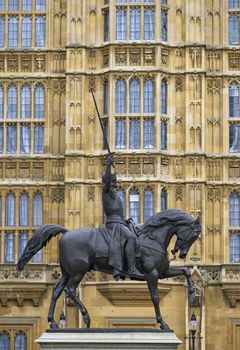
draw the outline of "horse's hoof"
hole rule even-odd
[[[50,327],[52,329],[59,329],[59,327],[56,322],[51,322]]]
[[[162,324],[161,322],[160,329],[166,332],[171,332],[172,331],[168,325],[167,323],[163,322]]]

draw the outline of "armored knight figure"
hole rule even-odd
[[[103,209],[106,216],[106,220],[105,227],[109,233],[110,237],[109,256],[109,264],[114,267],[113,276],[117,281],[123,275],[124,265],[124,258],[126,255],[127,271],[127,275],[131,277],[141,277],[143,276],[137,269],[135,265],[135,259],[139,256],[139,252],[136,234],[131,232],[123,216],[123,204],[115,189],[116,187],[117,179],[116,174],[111,174],[111,168],[114,162],[113,154],[110,154],[107,159],[107,164],[102,179],[104,185],[103,188],[102,199]]]

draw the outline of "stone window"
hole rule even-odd
[[[161,150],[167,150],[167,121],[163,119],[161,121]]]
[[[239,14],[237,13],[230,13],[229,16],[229,44],[232,45],[239,45]]]
[[[103,114],[106,115],[108,114],[109,108],[109,84],[107,78],[105,81],[104,79],[103,90]]]
[[[168,13],[166,9],[162,9],[161,12],[161,40],[164,41],[168,41]]]
[[[229,0],[229,9],[235,8],[239,8],[239,0]]]
[[[150,189],[146,189],[148,190],[144,190],[144,208],[143,206],[144,212],[143,220],[144,222],[147,221],[153,214],[154,200],[153,191]]]
[[[166,115],[167,113],[168,92],[167,81],[166,79],[162,79],[161,84],[161,114],[162,114]]]
[[[0,330],[0,349],[3,350],[27,350],[27,342],[28,344],[27,335],[25,331],[20,330],[16,332],[15,330],[10,331],[10,332],[6,330],[2,330],[1,332]]]
[[[43,195],[39,192],[19,192],[13,189],[14,192],[2,193],[0,199],[1,199],[0,204],[5,202],[5,208],[0,208],[3,214],[2,227],[2,241],[4,249],[3,259],[1,256],[0,258],[0,263],[16,263],[16,259],[21,255],[29,238],[31,238],[37,227],[43,225]],[[40,263],[43,261],[42,252],[40,250],[32,260],[35,263]]]
[[[3,47],[15,48],[20,47],[24,48],[37,47],[46,47],[46,1],[35,1],[37,11],[33,12],[34,8],[33,8],[31,0],[22,0],[19,7],[19,1],[8,0],[8,4],[6,5],[7,1],[0,1],[0,10],[1,14],[0,19],[0,47],[5,48]]]
[[[126,147],[126,122],[125,118],[116,118],[115,125],[115,148],[118,149],[125,149]]]
[[[45,108],[45,89],[42,84],[38,84],[34,87],[27,83],[26,83],[18,88],[15,84],[11,84],[6,88],[0,85],[0,117],[1,121],[0,126],[0,152],[8,154],[40,154],[44,153],[44,130]],[[20,103],[20,109],[18,106],[18,100]],[[6,107],[5,104],[5,99],[6,101]]]
[[[126,113],[126,83],[124,79],[117,79],[116,84],[115,99],[116,97],[115,103],[115,107],[116,113]]]
[[[129,194],[129,217],[132,218],[135,223],[139,223],[140,221],[140,210],[139,195],[139,191],[136,189],[132,189]]]
[[[229,125],[229,152],[232,153],[239,153],[240,151],[240,122],[230,122]]]
[[[152,0],[134,0],[129,1],[121,0],[116,0],[116,40],[151,40],[155,40],[155,2]],[[151,5],[147,5],[147,3],[151,3]],[[122,4],[121,6],[117,4]]]
[[[140,111],[140,83],[138,79],[131,79],[129,86],[129,96],[130,104],[129,109],[130,113],[139,113]]]

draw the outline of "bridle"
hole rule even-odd
[[[196,239],[198,235],[196,235],[193,233],[190,234],[190,235],[183,238],[180,238],[179,235],[183,234],[191,229],[189,228],[186,229],[181,231],[177,233],[177,241],[173,250],[171,251],[174,257],[173,258],[171,261],[174,261],[176,258],[176,252],[181,249],[184,245],[193,239],[193,237],[194,235]],[[179,240],[181,244],[176,249],[176,245]],[[193,224],[195,225],[195,221]],[[194,231],[194,229],[190,231]]]

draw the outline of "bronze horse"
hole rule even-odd
[[[147,281],[148,286],[152,302],[154,306],[157,322],[160,323],[160,328],[169,331],[169,327],[162,317],[160,312],[158,291],[157,289],[158,279],[182,275],[186,275],[190,303],[192,304],[195,298],[193,286],[189,269],[185,267],[170,267],[167,252],[167,248],[173,236],[177,236],[175,246],[172,252],[174,254],[179,251],[179,257],[183,259],[185,258],[190,248],[201,232],[201,226],[199,219],[195,220],[188,214],[180,210],[172,209],[166,209],[154,215],[138,228],[138,239],[140,247],[140,257],[138,263],[138,268],[143,274],[143,279]],[[64,234],[59,241],[60,249],[60,264],[62,276],[53,289],[52,297],[48,315],[48,319],[51,328],[56,329],[58,326],[54,319],[54,313],[56,302],[59,297],[64,290],[79,308],[86,326],[90,328],[90,318],[87,310],[76,294],[76,288],[86,273],[91,270],[99,271],[109,274],[113,274],[113,267],[109,265],[107,257],[97,257],[96,250],[96,239],[101,237],[99,229],[91,228],[81,228],[71,231],[61,226],[50,224],[41,226],[28,242],[22,255],[17,265],[17,269],[21,271],[25,265],[41,248],[45,246],[50,239],[60,233]],[[107,242],[102,242],[103,246]]]

